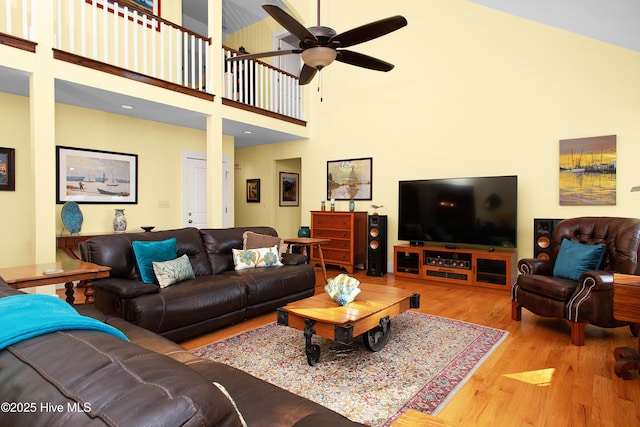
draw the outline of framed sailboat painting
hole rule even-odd
[[[56,151],[57,180],[56,185],[56,202],[60,204],[70,201],[81,203],[136,204],[138,199],[138,173],[137,154],[129,154],[69,147],[57,146]]]
[[[608,136],[591,137],[560,140],[559,173],[560,206],[609,206],[616,205],[617,158],[616,145],[616,135],[606,135]]]

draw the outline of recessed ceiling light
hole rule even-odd
[[[123,105],[122,103],[121,108],[129,110],[133,110],[135,107],[130,105],[124,104]]]
[[[244,130],[244,134],[251,134],[254,132],[250,131],[246,130],[245,132]]]

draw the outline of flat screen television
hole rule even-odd
[[[399,181],[398,241],[408,241],[415,245],[432,242],[455,245],[483,246],[513,248],[517,248],[517,176],[495,176],[491,177],[480,177]]]

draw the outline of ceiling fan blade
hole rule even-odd
[[[313,47],[317,42],[317,38],[305,27],[279,7],[274,5],[265,4],[261,7],[275,20],[288,31],[297,37],[301,41],[309,40]]]
[[[251,54],[245,54],[227,58],[226,60],[231,62],[236,61],[246,60],[253,59],[268,57],[278,56],[301,53],[303,51],[300,49],[296,49],[292,50],[283,50],[267,52]]]
[[[336,60],[345,63],[356,66],[374,70],[387,72],[393,69],[394,65],[379,59],[360,53],[347,50],[338,50]]]
[[[407,25],[407,20],[403,17],[398,15],[373,22],[344,32],[332,37],[329,43],[336,42],[340,44],[336,47],[348,47],[374,39],[394,31]]]
[[[305,85],[311,82],[317,72],[317,69],[309,66],[305,64],[301,70],[299,78],[299,85]]]

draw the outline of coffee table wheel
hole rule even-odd
[[[388,341],[390,336],[390,331],[391,323],[388,316],[380,320],[380,325],[364,333],[363,336],[365,347],[369,350],[375,352],[382,350]]]
[[[306,352],[308,364],[311,366],[315,366],[319,361],[320,357],[320,346],[316,344],[314,344],[306,348]]]

